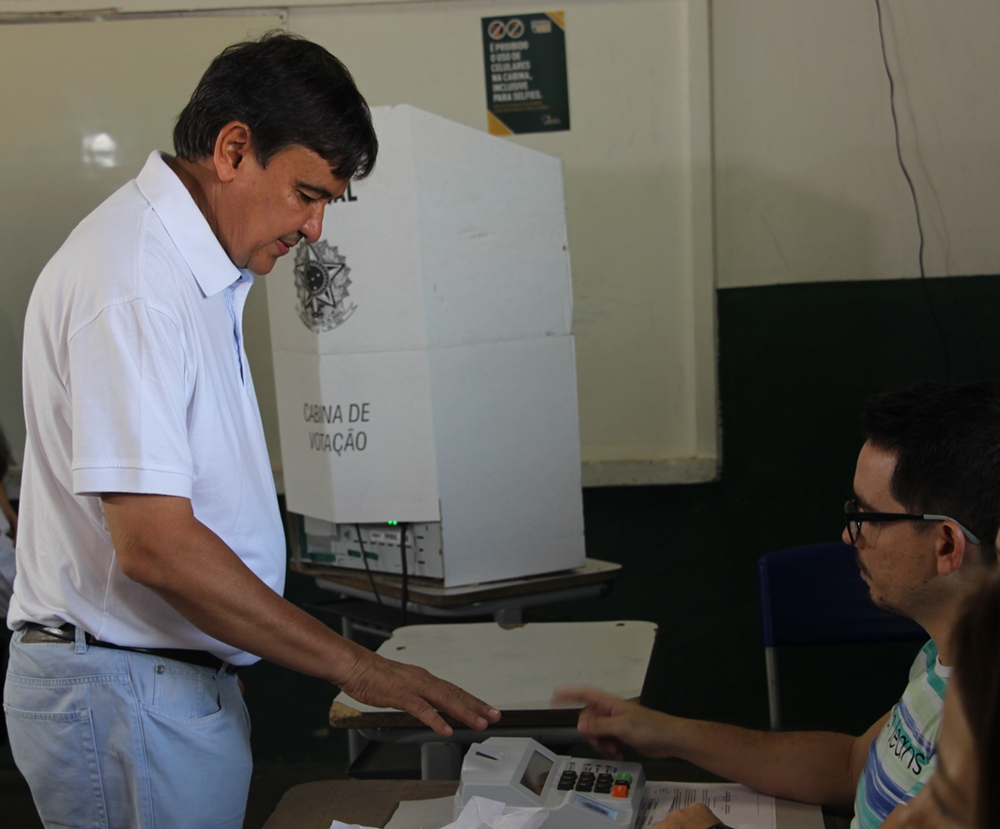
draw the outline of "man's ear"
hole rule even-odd
[[[946,576],[959,570],[963,564],[968,553],[969,542],[961,528],[953,521],[942,521],[938,526],[936,550],[937,571],[939,575]]]
[[[248,154],[252,152],[251,145],[251,131],[248,125],[240,121],[234,121],[225,125],[219,132],[216,139],[213,160],[217,175],[222,182],[228,182],[233,180]]]

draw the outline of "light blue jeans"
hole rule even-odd
[[[242,829],[252,767],[249,718],[234,675],[146,654],[87,646],[79,634],[76,643],[22,643],[24,628],[13,635],[3,703],[11,748],[18,767],[28,782],[39,814],[46,827],[173,829]]]

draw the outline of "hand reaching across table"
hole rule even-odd
[[[500,719],[500,712],[459,687],[435,676],[423,668],[386,659],[371,651],[362,651],[348,678],[337,683],[339,687],[353,698],[369,705],[406,711],[443,736],[451,736],[452,729],[437,712],[445,713],[476,730],[481,730]]]

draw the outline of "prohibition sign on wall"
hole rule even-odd
[[[488,128],[492,135],[505,135],[570,130],[565,37],[565,12],[557,11],[502,17],[482,17],[482,25]]]

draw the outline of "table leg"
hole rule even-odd
[[[462,745],[453,743],[428,741],[420,743],[421,763],[421,780],[459,780],[465,749]]]
[[[494,620],[499,625],[515,625],[522,624],[523,612],[523,608],[520,604],[501,607],[494,612]]]
[[[347,729],[347,736],[349,763],[353,763],[368,744],[370,741],[365,737],[356,729]]]

